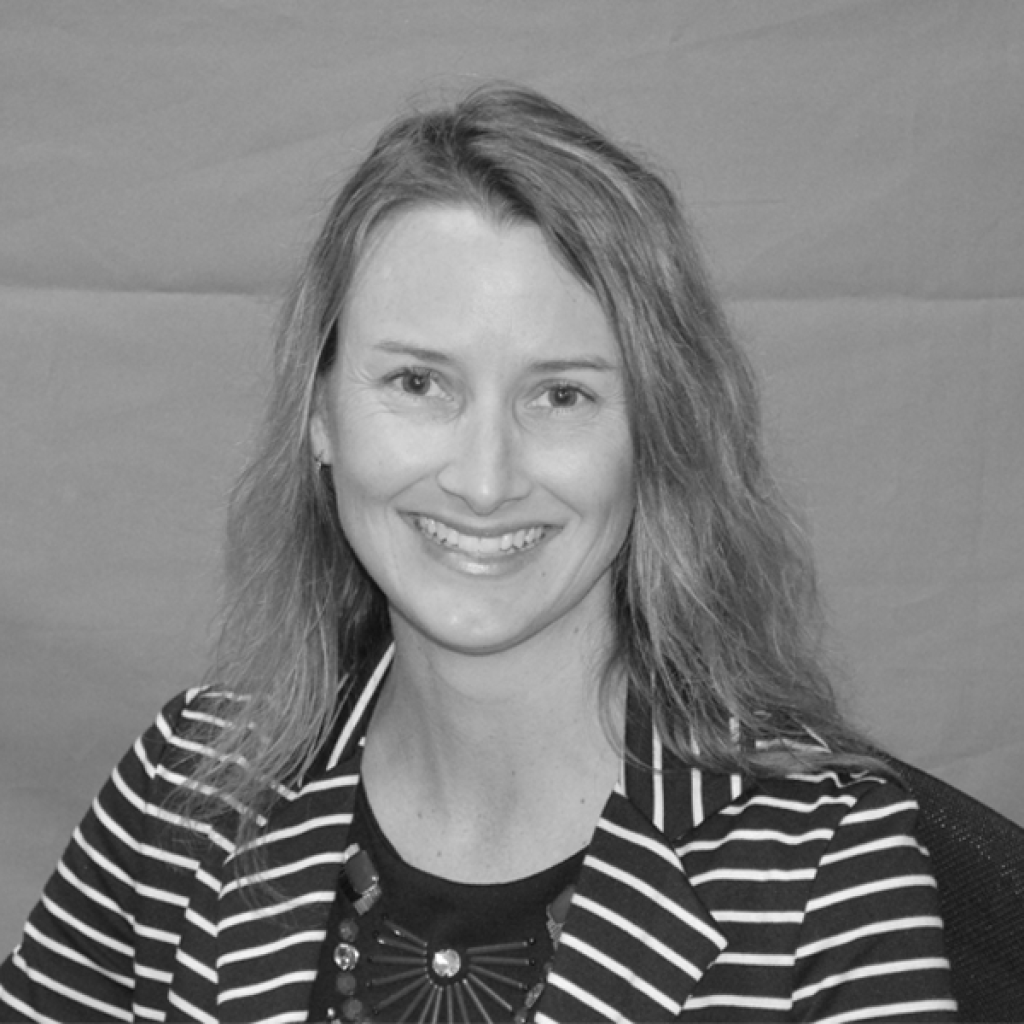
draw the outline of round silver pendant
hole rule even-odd
[[[350,971],[354,969],[359,960],[359,952],[357,948],[351,944],[346,942],[340,942],[335,948],[333,956],[336,964],[342,971]]]
[[[452,948],[437,950],[431,960],[431,968],[434,974],[441,978],[450,979],[457,975],[461,968],[461,959],[458,953]]]

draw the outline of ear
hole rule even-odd
[[[317,461],[325,465],[333,464],[333,447],[331,439],[330,420],[328,407],[329,401],[327,394],[327,382],[322,379],[317,381],[315,387],[309,427],[312,452]]]

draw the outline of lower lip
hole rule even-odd
[[[468,553],[458,548],[445,546],[425,535],[412,518],[407,516],[407,523],[419,538],[427,553],[446,567],[467,575],[495,577],[507,575],[519,571],[531,562],[540,550],[551,538],[555,531],[548,527],[541,539],[523,550],[513,549],[490,555]]]

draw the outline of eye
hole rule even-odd
[[[558,385],[549,389],[550,402],[552,406],[562,408],[571,408],[578,404],[584,397],[582,393],[579,389],[569,385]]]
[[[544,386],[537,400],[537,404],[550,410],[573,410],[593,401],[593,397],[580,386],[566,382],[557,382]]]
[[[389,381],[397,386],[403,393],[416,397],[436,397],[440,392],[440,385],[434,372],[424,368],[414,368],[405,368],[390,377]]]

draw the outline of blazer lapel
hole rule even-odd
[[[695,985],[728,943],[688,880],[675,850],[702,821],[738,797],[751,782],[741,776],[706,773],[684,764],[665,747],[652,723],[651,715],[631,702],[627,719],[626,756],[619,790],[612,794],[600,820],[584,864],[548,982],[538,1006],[537,1021],[669,1021],[677,1018]]]
[[[266,846],[267,860],[264,878],[273,888],[273,896],[255,905],[249,887],[232,878],[224,887],[218,907],[218,1021],[305,1020],[327,919],[336,892],[341,861],[352,816],[358,773],[347,764],[302,793],[280,814],[274,816],[272,839]]]
[[[670,1021],[680,1014],[689,992],[727,943],[686,878],[677,856],[659,831],[622,794],[614,793],[606,806],[584,864],[548,982],[538,1006],[537,1021],[593,1021],[597,1019],[647,1021]]]
[[[330,908],[334,900],[357,791],[365,727],[390,660],[390,650],[365,686],[352,695],[354,700],[339,717],[339,734],[325,752],[323,762],[293,798],[275,809],[263,841],[267,858],[263,877],[273,888],[273,897],[255,906],[249,885],[233,877],[223,885],[217,911],[218,987],[216,1018],[220,1021],[305,1021]],[[232,876],[230,857],[223,876]]]

